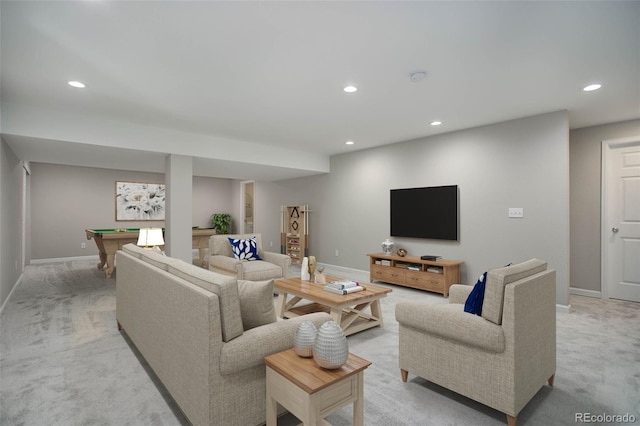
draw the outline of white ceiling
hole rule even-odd
[[[162,171],[167,152],[197,156],[193,172],[202,175],[254,179],[280,179],[328,171],[328,157],[337,154],[558,110],[568,110],[571,129],[640,117],[640,2],[434,1],[318,2],[232,1],[1,1],[1,91],[3,136],[21,159],[102,167],[145,167],[150,171]],[[584,93],[581,87],[596,81],[604,86],[600,91]],[[422,82],[412,82],[408,76],[418,69],[428,74]],[[65,83],[79,79],[88,87],[74,90]],[[353,95],[342,92],[347,83],[360,88]],[[429,126],[432,120],[442,120],[442,126]],[[141,157],[150,165],[139,166]]]

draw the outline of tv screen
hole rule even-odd
[[[458,241],[458,185],[401,189],[391,189],[390,194],[390,236],[451,240]]]

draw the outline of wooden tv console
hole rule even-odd
[[[464,261],[442,259],[435,261],[424,260],[416,256],[408,256],[388,255],[381,253],[366,254],[370,257],[370,282],[376,280],[429,291],[440,293],[447,297],[451,286],[460,282],[460,266]]]

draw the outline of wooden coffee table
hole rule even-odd
[[[362,283],[366,288],[365,290],[344,295],[332,293],[323,290],[323,285],[305,281],[298,277],[275,280],[274,286],[279,293],[276,308],[279,318],[291,318],[310,313],[322,311],[329,313],[334,321],[339,324],[346,336],[370,328],[383,325],[382,313],[380,305],[380,300],[393,290],[388,288],[366,283]],[[335,277],[327,277],[326,282],[342,280]]]
[[[363,376],[364,370],[372,363],[364,359],[350,353],[347,362],[340,369],[330,370],[318,367],[312,358],[303,358],[298,356],[293,348],[265,357],[266,369],[267,426],[277,426],[277,408],[278,402],[306,425],[329,425],[323,418],[349,403],[353,403],[353,426],[363,426],[364,422]]]

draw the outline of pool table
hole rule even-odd
[[[128,243],[136,244],[138,239],[139,232],[139,228],[119,228],[115,229],[85,229],[87,240],[94,239],[99,250],[100,262],[97,266],[99,270],[103,270],[105,263],[107,266],[105,273],[107,278],[110,278],[114,269],[114,261],[116,252]],[[193,228],[192,233],[192,247],[199,250],[199,260],[202,267],[206,266],[205,258],[210,236],[216,234],[215,229],[205,228]]]

